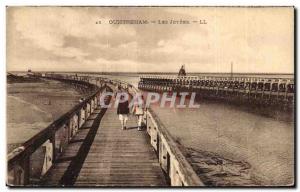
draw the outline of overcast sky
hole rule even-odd
[[[294,61],[293,8],[203,8],[198,7],[172,8],[167,7],[161,8],[137,8],[61,7],[9,7],[7,11],[7,71],[28,70],[64,71],[135,72],[177,72],[181,65],[185,64],[187,72],[230,72],[230,62],[234,67],[234,72],[245,72],[294,73]],[[169,24],[161,25],[157,24],[139,25],[113,25],[108,23],[112,19],[171,20],[206,20],[207,24],[173,25]],[[101,19],[102,24],[95,24]]]

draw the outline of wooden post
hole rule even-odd
[[[89,117],[92,113],[92,98],[89,102],[88,100],[89,112]]]
[[[52,135],[49,140],[50,140],[51,144],[52,142],[53,154],[52,163],[54,163],[56,159],[56,148],[55,135],[55,131],[53,131]]]
[[[91,108],[91,112],[90,113],[92,114],[94,110],[94,102],[93,97],[90,102],[91,103],[90,108]]]
[[[94,108],[96,109],[98,105],[97,101],[98,102],[97,96],[98,98],[98,94],[97,94],[94,99]]]
[[[85,120],[85,112],[84,107],[80,109],[78,119],[78,129],[81,127]]]
[[[67,137],[69,138],[67,139],[68,143],[70,142],[72,135],[74,124],[74,114],[69,120],[68,133]]]
[[[29,155],[27,156],[23,159],[22,166],[22,168],[24,172],[23,177],[23,183],[21,184],[26,185],[30,184],[30,157]]]
[[[80,117],[81,119],[80,115],[80,111],[76,113],[77,119],[75,123],[75,127],[74,128],[76,129],[76,133],[78,129],[79,129],[80,125]]]
[[[85,112],[85,122],[87,120],[90,114],[90,106],[89,102],[86,103]]]

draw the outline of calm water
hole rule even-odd
[[[200,102],[200,109],[179,109],[161,108],[155,105],[152,108],[175,139],[179,141],[183,146],[197,150],[211,152],[220,156],[225,159],[230,159],[237,162],[246,162],[250,164],[250,168],[247,177],[262,185],[285,185],[293,183],[294,171],[294,124],[291,122],[285,122],[244,111],[236,107],[231,106],[227,104]],[[109,78],[124,80],[136,86],[139,80],[138,76],[117,76],[105,75]]]

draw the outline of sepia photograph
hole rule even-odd
[[[82,6],[6,6],[6,165],[6,185],[10,188],[23,187],[150,187],[154,188],[179,187],[212,187],[223,188],[228,187],[267,188],[282,187],[292,188],[296,186],[296,139],[295,38],[295,8],[291,6]]]

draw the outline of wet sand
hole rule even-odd
[[[56,119],[76,105],[81,96],[84,95],[68,85],[57,81],[50,81],[46,80],[33,83],[11,83],[7,84],[7,135],[8,153],[37,133],[41,130],[45,128]]]

